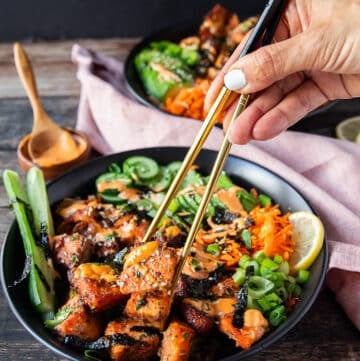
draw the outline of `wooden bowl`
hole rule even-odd
[[[71,133],[75,140],[77,144],[84,148],[83,152],[76,158],[66,162],[58,164],[52,166],[40,167],[44,174],[45,180],[50,180],[54,179],[65,172],[78,165],[88,160],[91,152],[91,148],[90,143],[88,139],[84,133],[67,128],[63,128]],[[28,150],[28,144],[31,134],[27,134],[20,142],[17,149],[17,155],[18,161],[22,169],[26,172],[32,167],[38,165],[32,161],[29,155]]]

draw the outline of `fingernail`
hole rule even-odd
[[[231,90],[237,90],[243,88],[247,83],[245,76],[245,75],[242,70],[238,69],[236,69],[227,73],[224,77],[224,83],[227,88]]]

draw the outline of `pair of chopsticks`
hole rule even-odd
[[[194,162],[215,123],[218,116],[224,107],[232,92],[224,86],[221,90],[205,119],[202,126],[193,143],[189,149],[176,176],[175,177],[166,195],[146,233],[143,241],[147,242],[155,232],[158,224],[168,207],[172,199],[176,194],[180,187],[187,173]],[[249,94],[242,94],[239,98],[236,108],[229,125],[222,144],[216,159],[205,190],[182,251],[181,258],[174,275],[171,287],[171,295],[174,295],[174,290],[186,261],[197,232],[204,216],[218,179],[223,169],[227,157],[230,151],[231,143],[228,138],[232,123],[246,107],[250,96]],[[270,43],[274,34],[281,16],[282,11],[286,3],[286,0],[269,0],[254,29],[248,39],[239,57],[241,57],[249,53],[259,47]]]

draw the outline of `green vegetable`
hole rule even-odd
[[[119,165],[115,163],[112,163],[109,167],[109,172],[112,173],[121,173],[121,169]]]
[[[170,173],[174,176],[176,175],[180,168],[182,164],[182,162],[180,161],[174,161],[170,163],[166,166],[166,167]]]
[[[42,171],[38,167],[33,167],[28,170],[26,181],[26,188],[30,206],[32,210],[34,230],[36,238],[40,238],[45,232],[49,236],[54,236],[54,227],[47,192],[45,181]]]
[[[154,177],[148,180],[143,179],[138,181],[139,186],[140,185],[144,185],[151,189],[153,191],[158,193],[168,189],[173,179],[173,174],[165,167],[159,167],[159,171],[157,175]]]
[[[107,189],[103,192],[99,192],[98,194],[102,199],[105,203],[110,203],[118,205],[119,204],[125,203],[127,200],[121,196],[121,193],[115,188],[110,188],[108,189]]]
[[[193,84],[194,80],[192,71],[184,60],[176,55],[178,48],[174,48],[174,46],[167,47],[167,51],[164,51],[162,46],[156,46],[156,43],[152,43],[150,48],[147,48],[143,50],[136,56],[134,61],[136,69],[147,93],[155,98],[159,101],[162,102],[169,90],[175,86],[185,86]],[[190,57],[186,55],[186,59],[190,59]]]
[[[236,284],[240,286],[244,284],[246,277],[245,278],[246,273],[244,269],[242,268],[237,268],[235,273],[232,276],[233,280]]]
[[[265,312],[269,311],[277,306],[282,303],[282,299],[275,293],[274,292],[267,294],[257,300],[257,302],[261,308],[262,311]]]
[[[251,233],[248,229],[244,229],[241,233],[241,237],[244,242],[245,245],[247,249],[251,249]]]
[[[36,243],[32,230],[32,216],[28,197],[19,176],[16,172],[9,170],[5,170],[3,174],[4,185],[16,217],[23,243],[26,256],[31,256],[31,266],[29,276],[29,297],[36,310],[41,313],[44,319],[48,319],[53,317],[54,313],[55,298],[54,285],[52,270],[47,263],[44,250]]]
[[[254,261],[255,259],[260,265],[262,262],[266,257],[265,252],[262,250],[258,251],[253,254]]]
[[[306,283],[308,280],[310,275],[309,271],[305,270],[299,270],[297,275],[296,280],[299,283]]]
[[[258,203],[258,202],[257,198],[253,196],[250,192],[248,192],[245,190],[241,190],[237,192],[237,195],[244,209],[248,212],[250,212]]]
[[[156,161],[148,157],[144,156],[133,156],[126,159],[123,164],[123,169],[124,173],[131,177],[136,182],[144,180],[148,180],[157,176],[160,170],[159,166]]]
[[[249,255],[245,254],[246,255],[243,255],[240,259],[238,263],[241,268],[245,269],[246,267],[246,263],[251,260],[251,257]]]
[[[213,244],[209,244],[206,249],[206,252],[211,254],[215,256],[216,257],[218,257],[220,254],[220,250],[221,252],[220,246],[216,243],[211,243]]]
[[[269,316],[269,322],[272,326],[276,327],[278,326],[286,320],[286,316],[285,307],[282,305],[281,305],[272,310]]]
[[[249,267],[252,267],[254,271],[254,275],[259,275],[259,264],[256,260],[252,259],[254,260],[250,260],[245,263],[245,269]]]
[[[274,283],[262,277],[258,276],[252,276],[249,281],[248,290],[248,294],[255,299],[258,299],[262,297],[267,293],[273,290],[274,288]]]
[[[283,259],[280,255],[276,255],[273,257],[273,261],[278,264],[280,265],[283,261]]]
[[[279,264],[275,262],[269,258],[265,258],[262,262],[260,266],[260,274],[263,276],[270,272],[277,270],[279,268]]]
[[[185,188],[190,185],[197,186],[202,186],[205,184],[204,179],[200,173],[192,169],[187,174],[181,186],[183,188]]]
[[[44,321],[44,323],[45,327],[49,328],[53,328],[65,321],[73,311],[74,310],[70,307],[66,307],[62,309],[60,309],[58,310],[53,319],[48,319]]]
[[[96,183],[97,189],[101,183],[114,183],[118,182],[125,186],[129,186],[132,184],[132,180],[127,174],[115,172],[108,172],[100,175],[96,180]]]
[[[259,194],[258,198],[259,202],[262,207],[267,207],[265,206],[271,205],[272,201],[270,197],[266,195],[262,194]]]
[[[222,172],[217,182],[217,187],[219,188],[228,189],[234,186],[234,184],[228,175],[224,172]]]

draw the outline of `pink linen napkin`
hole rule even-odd
[[[243,146],[233,145],[231,153],[258,163],[272,170],[286,179],[304,194],[310,201],[324,223],[330,250],[330,260],[326,283],[335,292],[337,300],[358,329],[360,329],[360,255],[360,146],[349,142],[297,132],[287,131],[274,139],[264,142],[255,141]],[[78,66],[78,77],[81,83],[81,94],[78,115],[77,128],[87,134],[94,148],[101,153],[106,154],[139,148],[158,146],[190,146],[201,125],[199,121],[172,116],[154,109],[141,105],[132,98],[126,87],[123,76],[123,64],[111,58],[74,45],[72,52],[72,59]],[[222,130],[216,127],[211,133],[204,147],[218,150],[223,137]]]

